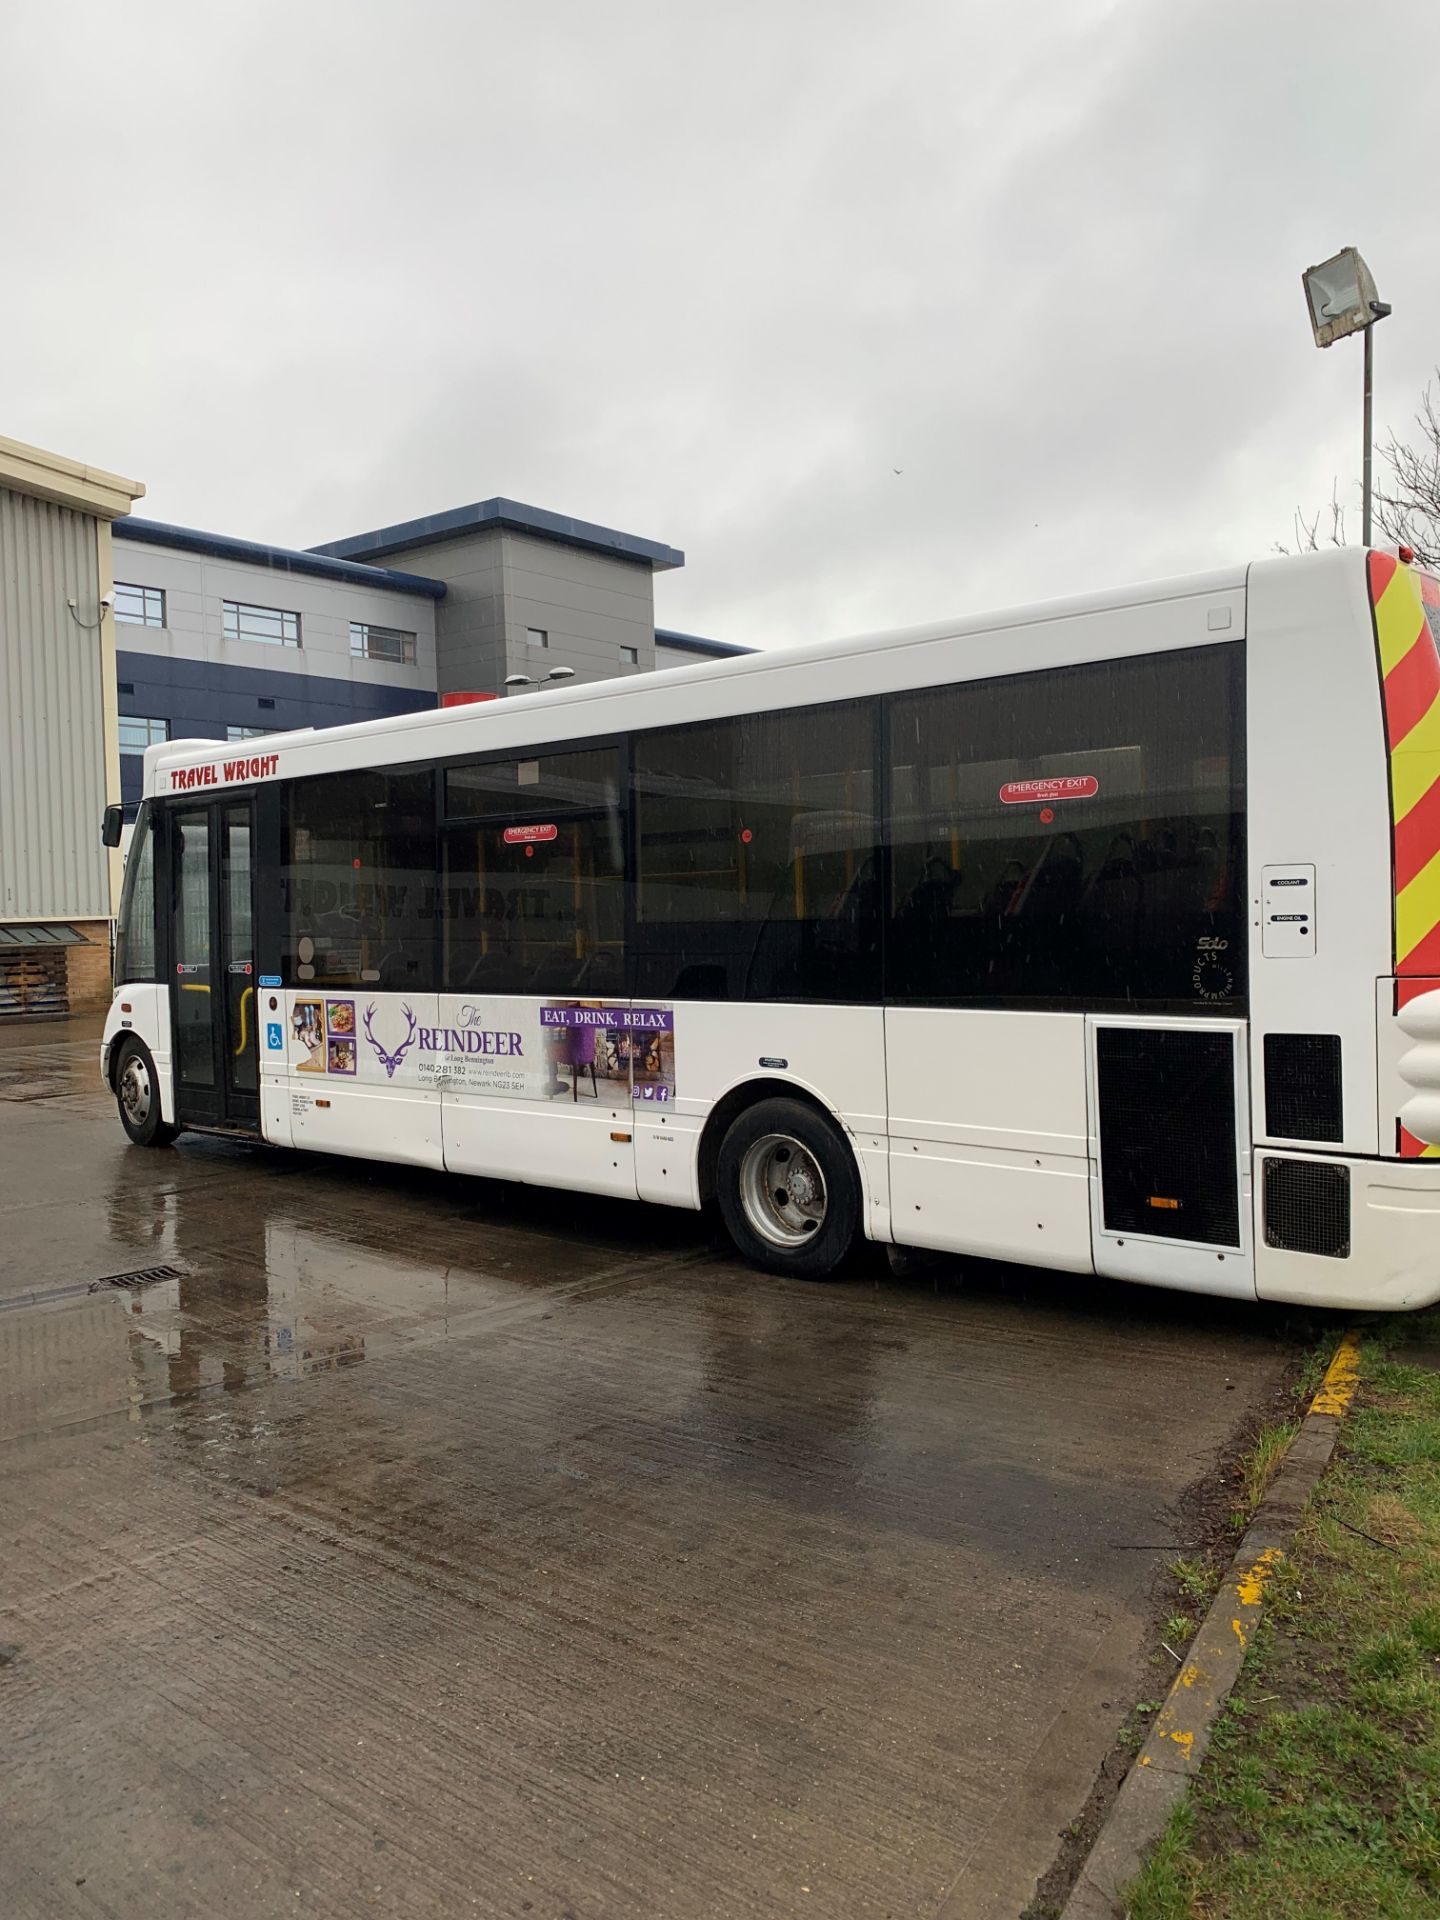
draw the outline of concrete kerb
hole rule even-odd
[[[1218,1718],[1239,1674],[1245,1650],[1260,1618],[1265,1590],[1285,1557],[1303,1509],[1333,1453],[1342,1420],[1354,1396],[1358,1375],[1358,1333],[1347,1331],[1267,1493],[1262,1500],[1150,1732],[1122,1786],[1084,1864],[1061,1920],[1122,1920],[1127,1911],[1122,1894],[1141,1869],[1146,1851],[1160,1837],[1172,1810],[1198,1772]]]

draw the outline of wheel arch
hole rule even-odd
[[[116,1032],[107,1043],[104,1063],[105,1077],[112,1093],[118,1095],[118,1070],[120,1061],[126,1050],[127,1044],[133,1043],[144,1051],[154,1067],[154,1053],[142,1036],[131,1029],[126,1028]]]
[[[731,1087],[714,1103],[702,1129],[697,1162],[697,1186],[702,1205],[715,1199],[719,1156],[724,1137],[736,1118],[748,1109],[769,1098],[788,1098],[808,1107],[835,1125],[853,1159],[862,1194],[862,1213],[868,1212],[869,1186],[862,1157],[857,1151],[853,1134],[841,1115],[811,1090],[793,1081],[769,1076],[746,1079]]]

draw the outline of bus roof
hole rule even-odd
[[[764,651],[569,686],[546,687],[494,701],[428,709],[328,728],[278,732],[237,745],[209,739],[176,740],[151,746],[145,752],[146,792],[155,791],[154,772],[203,762],[254,756],[258,748],[284,749],[287,763],[302,755],[307,763],[322,750],[361,742],[373,764],[395,763],[622,732],[631,727],[680,724],[726,713],[785,705],[806,705],[854,697],[871,689],[847,683],[846,665],[874,656],[896,657],[940,643],[1184,600],[1243,594],[1248,568],[1241,566],[909,627]],[[1266,563],[1284,567],[1334,562],[1344,551]],[[285,775],[328,771],[329,757],[322,762],[283,768]],[[793,689],[773,699],[760,694],[767,682],[784,680]],[[1226,637],[1243,637],[1243,608],[1239,623]],[[340,753],[334,765],[354,764]]]

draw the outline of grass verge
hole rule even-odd
[[[1432,1920],[1440,1913],[1440,1370],[1405,1363],[1405,1346],[1440,1348],[1440,1313],[1378,1325],[1362,1353],[1360,1391],[1333,1460],[1267,1599],[1267,1610],[1198,1782],[1173,1819],[1128,1898],[1129,1920]]]

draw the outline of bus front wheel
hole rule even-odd
[[[855,1240],[860,1221],[861,1191],[854,1159],[840,1130],[825,1116],[801,1101],[773,1097],[745,1110],[733,1121],[721,1145],[717,1168],[718,1199],[726,1228],[738,1251],[751,1263],[778,1274],[807,1279],[827,1279],[842,1266]]]
[[[136,1144],[148,1147],[166,1146],[175,1139],[177,1130],[162,1120],[158,1081],[152,1057],[142,1042],[130,1037],[124,1042],[115,1075],[115,1089],[120,1120],[129,1139]]]

